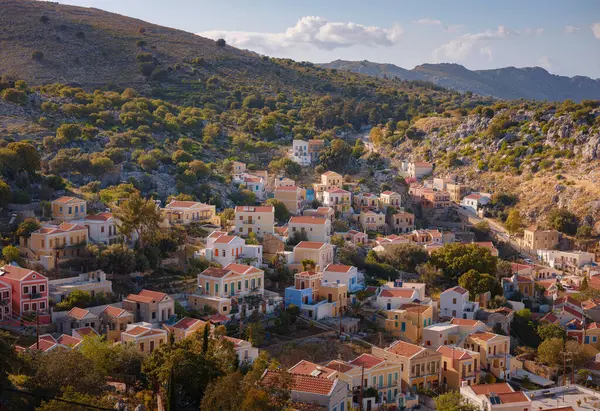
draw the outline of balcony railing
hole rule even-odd
[[[8,299],[0,299],[0,305],[5,306],[9,304],[10,302],[10,300]]]
[[[30,294],[30,298],[33,299],[38,299],[42,297],[40,293],[38,292],[36,293],[34,293]]]

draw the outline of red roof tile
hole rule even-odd
[[[274,212],[274,207],[272,206],[236,206],[235,211],[236,212],[261,212],[259,213],[268,212]]]
[[[351,266],[340,264],[329,264],[325,269],[324,271],[337,272],[342,273],[346,273],[352,270],[353,267]]]
[[[291,374],[293,382],[292,385],[292,391],[311,393],[321,395],[329,395],[337,381],[328,379],[299,374]],[[273,370],[266,370],[261,380],[261,384],[267,386],[280,379],[280,372]]]
[[[326,243],[320,242],[302,241],[296,245],[297,248],[316,249],[320,249],[326,245]]]
[[[76,307],[74,307],[66,314],[69,316],[79,320],[83,319],[86,316],[91,313],[88,310]]]
[[[492,384],[482,384],[470,387],[477,395],[486,395],[492,392],[497,394],[514,392],[511,386],[507,383],[496,383]]]
[[[411,298],[415,294],[415,290],[411,289],[385,289],[380,293],[380,297],[393,298]]]
[[[397,341],[385,349],[385,351],[404,357],[410,358],[426,349],[417,345],[411,344],[407,342],[401,341]]]
[[[201,326],[205,324],[205,322],[200,320],[188,317],[184,317],[171,327],[186,330],[200,323]]]
[[[463,295],[467,293],[468,291],[462,287],[458,286],[456,286],[451,288],[450,288],[445,291],[453,291]]]
[[[37,279],[46,279],[46,277],[32,270],[14,266],[12,265],[4,265],[0,270],[0,278],[3,278],[17,280],[19,281],[22,280],[31,274],[35,274]]]
[[[500,399],[502,404],[507,404],[525,402],[529,402],[530,400],[526,397],[524,393],[520,391],[516,391],[518,392],[506,393],[497,393],[497,395]]]
[[[138,295],[146,297],[150,297],[154,299],[158,302],[162,300],[166,297],[167,297],[167,294],[160,292],[149,290],[144,289],[138,293]]]
[[[294,216],[289,219],[289,224],[309,224],[324,225],[326,224],[328,220],[326,219],[321,218],[312,216]]]

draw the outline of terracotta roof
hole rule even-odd
[[[454,325],[465,326],[474,326],[478,324],[480,322],[477,320],[466,319],[456,318],[452,318],[450,322],[450,323]]]
[[[293,383],[292,384],[292,391],[311,393],[321,395],[329,395],[337,381],[328,379],[299,374],[291,374]],[[264,373],[260,383],[267,386],[280,379],[280,371],[267,369]]]
[[[339,188],[335,188],[325,191],[330,194],[350,194],[350,192],[346,190]]]
[[[296,191],[300,188],[298,187],[294,185],[295,186],[280,186],[275,189],[275,191]]]
[[[124,299],[131,301],[143,303],[151,303],[155,300],[153,298],[136,294],[130,294]]]
[[[39,344],[39,350],[43,352],[46,352],[57,345],[57,341],[53,338],[51,336],[47,336],[51,338],[44,338],[40,337]],[[28,347],[32,350],[37,350],[38,346],[37,342]]]
[[[399,194],[393,191],[385,191],[380,194],[384,195],[399,195]]]
[[[356,366],[363,367],[363,365],[365,369],[370,369],[378,365],[384,361],[384,359],[375,356],[367,353],[366,352],[348,363]]]
[[[82,340],[78,338],[74,337],[64,334],[63,334],[58,338],[57,342],[60,344],[65,345],[71,347],[73,347],[77,345],[82,342]]]
[[[600,329],[600,324],[597,322],[593,322],[586,325],[586,329]]]
[[[514,391],[511,386],[507,383],[496,383],[492,384],[481,384],[470,387],[477,395],[486,395],[492,392],[498,394],[515,392]]]
[[[82,336],[86,336],[92,334],[98,335],[98,332],[92,328],[90,327],[82,327],[72,330],[72,331],[76,332],[80,335]]]
[[[221,244],[228,244],[230,243],[237,238],[240,238],[236,236],[226,235],[222,235],[217,238],[214,243]]]
[[[523,402],[529,402],[530,400],[526,397],[524,393],[520,391],[516,391],[518,392],[504,393],[497,393],[497,395],[500,399],[502,404],[507,404]]]
[[[539,321],[541,322],[545,322],[554,323],[558,321],[558,318],[553,312],[549,312],[549,313],[543,316]]]
[[[333,171],[327,171],[322,174],[323,175],[328,176],[336,174],[339,175],[339,174]]]
[[[128,330],[127,330],[123,332],[130,335],[137,336],[149,331],[149,328],[141,326],[137,326],[133,327]]]
[[[109,212],[102,212],[104,213],[100,213],[93,215],[87,215],[84,220],[101,221],[107,221],[113,218],[113,214]]]
[[[274,212],[274,207],[272,206],[236,206],[235,211],[236,212]]]
[[[385,351],[401,356],[405,357],[410,358],[422,352],[425,348],[407,342],[401,341],[397,341],[385,349]]]
[[[64,204],[68,203],[72,201],[79,201],[83,202],[84,200],[74,197],[66,196],[62,196],[57,199],[52,202],[54,202]]]
[[[216,230],[218,231],[214,231],[206,238],[217,238],[224,235],[227,235],[227,232],[223,231],[220,231]]]
[[[302,241],[295,246],[298,248],[317,249],[321,249],[322,247],[326,245],[326,243],[320,242]]]
[[[253,266],[246,265],[240,264],[231,263],[229,264],[223,268],[225,270],[232,271],[237,274],[247,274],[258,273],[263,271]]]
[[[562,307],[562,310],[567,312],[576,317],[581,319],[583,318],[583,314],[575,310],[570,307],[565,305],[565,306]]]
[[[463,198],[468,199],[479,200],[482,196],[477,194],[470,194],[466,196]]]
[[[202,203],[191,201],[185,201],[173,200],[168,205],[167,203],[166,208],[185,208],[185,209],[193,207]]]
[[[411,304],[403,304],[399,306],[399,309],[405,310],[411,312],[416,312],[422,314],[426,312],[426,311],[431,307],[427,305],[415,304],[409,303]]]
[[[127,310],[113,306],[108,305],[103,311],[103,312],[112,317],[118,317],[124,314],[130,314]]]
[[[328,264],[324,271],[337,272],[342,273],[346,273],[352,270],[353,266],[344,265],[342,264]]]
[[[86,316],[91,313],[88,310],[76,307],[74,307],[66,314],[69,316],[79,320],[83,319]]]
[[[233,346],[238,346],[242,343],[246,341],[247,340],[244,340],[228,336],[223,336],[223,338],[233,343],[235,345]]]
[[[569,295],[566,296],[561,298],[560,298],[555,301],[555,305],[558,305],[563,304],[566,302],[567,302],[578,307],[582,307],[582,303],[576,299]]]
[[[0,278],[3,278],[17,280],[22,280],[29,275],[33,273],[40,278],[46,279],[46,277],[32,270],[14,266],[12,265],[4,265],[0,270]]]
[[[416,290],[410,289],[385,289],[380,293],[380,297],[399,298],[410,298],[414,295],[415,291]]]
[[[440,353],[445,357],[459,360],[470,359],[473,357],[467,352],[469,351],[459,349],[456,347],[444,346],[440,346],[436,351]]]
[[[184,317],[172,326],[174,328],[183,329],[181,330],[186,330],[195,325],[199,323],[204,326],[205,322],[198,319],[196,319],[188,317]]]
[[[471,334],[468,336],[474,339],[478,339],[484,341],[488,341],[493,339],[497,337],[499,335],[494,333],[486,332],[478,332]]]
[[[322,218],[310,216],[294,216],[289,219],[289,224],[309,224],[324,225],[326,224],[328,220]]]
[[[209,267],[202,272],[200,274],[204,276],[208,276],[217,278],[221,278],[228,274],[229,272],[230,271],[222,268],[213,267]]]
[[[325,366],[321,366],[306,360],[302,360],[290,368],[289,368],[288,372],[295,374],[308,375],[321,378],[326,378],[335,372],[333,369],[330,369]]]
[[[262,181],[262,179],[261,177],[257,177],[247,176],[248,177],[244,177],[244,181],[247,182],[254,183],[258,183]]]
[[[138,295],[146,297],[150,297],[156,300],[157,302],[160,301],[166,297],[167,297],[167,294],[160,292],[144,289],[138,293]]]
[[[462,287],[458,286],[457,286],[450,288],[444,291],[444,292],[453,291],[463,295],[467,293],[468,291]]]
[[[339,372],[346,373],[356,367],[348,363],[343,361],[337,360],[333,360],[326,364],[327,369],[328,368]]]
[[[313,271],[302,271],[304,272],[296,273],[295,276],[302,277],[311,277],[317,275],[321,275],[321,273]]]
[[[216,314],[208,316],[208,320],[212,323],[215,324],[221,323],[225,323],[229,321],[230,320],[228,317],[221,314]]]

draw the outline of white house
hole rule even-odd
[[[358,271],[356,267],[352,266],[345,265],[339,264],[329,264],[323,271],[323,280],[328,282],[335,283],[340,283],[347,284],[349,291],[353,291],[364,288],[358,282]]]
[[[94,243],[111,244],[116,242],[118,233],[117,232],[117,226],[116,221],[112,213],[108,212],[104,212],[93,215],[88,215],[83,219],[77,222],[78,224],[83,225],[88,228],[88,238],[90,242]]]
[[[234,349],[238,357],[240,364],[252,364],[257,357],[259,356],[259,352],[258,348],[253,347],[251,343],[248,341],[227,336],[224,336],[225,339],[233,343]]]
[[[207,243],[205,248],[196,252],[194,256],[201,256],[210,261],[213,261],[225,266],[231,263],[247,263],[259,268],[262,264],[262,245],[246,245],[245,240],[237,236],[233,236],[221,231],[215,231],[208,236]]]
[[[311,156],[309,152],[309,145],[307,141],[294,139],[292,143],[292,160],[302,166],[307,166],[311,164]]]
[[[453,317],[465,319],[474,319],[476,311],[479,311],[479,303],[475,302],[469,301],[469,292],[465,289],[459,286],[454,287],[446,290],[440,294],[440,315],[446,317]]]
[[[461,205],[465,208],[470,210],[476,213],[480,210],[481,207],[487,204],[491,201],[491,195],[484,193],[471,193],[463,198],[461,201]]]
[[[419,294],[418,290],[410,288],[399,288],[395,287],[393,288],[383,287],[379,292],[376,298],[376,305],[379,309],[388,310],[393,310],[404,304],[407,304],[419,299]]]
[[[306,234],[308,241],[330,243],[331,223],[329,219],[311,216],[292,216],[289,221],[289,227],[288,234],[290,238],[297,232]]]
[[[248,235],[254,232],[257,236],[262,237],[266,233],[274,234],[274,206],[236,206],[235,211],[235,233],[241,235]]]

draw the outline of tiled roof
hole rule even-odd
[[[198,319],[196,319],[188,317],[184,317],[171,327],[186,330],[195,325],[199,323],[204,326],[205,322]]]
[[[295,246],[298,248],[317,249],[321,249],[322,247],[326,245],[326,243],[320,242],[302,241]]]
[[[144,289],[138,293],[138,295],[146,297],[150,297],[156,300],[157,302],[160,301],[166,297],[167,297],[167,294],[160,292],[149,290]]]
[[[554,323],[558,321],[558,318],[553,312],[549,312],[549,313],[543,316],[539,321],[541,322],[545,322]]]
[[[216,239],[218,240],[215,240],[215,243],[220,244],[228,244],[230,243],[237,238],[240,238],[236,236],[226,235],[221,235],[221,236]]]
[[[499,397],[502,404],[507,404],[525,402],[529,402],[530,400],[526,397],[524,393],[520,391],[516,391],[518,392],[504,393],[497,393],[498,398]]]
[[[98,335],[97,331],[90,327],[83,327],[75,329],[73,331],[78,333],[79,335],[84,336],[93,334]]]
[[[445,357],[459,360],[470,359],[473,357],[466,350],[462,350],[455,347],[445,346],[440,346],[436,351],[440,353]]]
[[[74,197],[66,196],[62,196],[52,202],[54,202],[64,204],[74,201],[84,201],[84,200]]]
[[[493,339],[497,337],[499,335],[494,333],[486,332],[475,332],[477,333],[470,334],[470,337],[474,339],[478,339],[484,341],[488,341]]]
[[[229,272],[230,271],[222,268],[213,267],[209,267],[202,272],[201,275],[206,276],[208,276],[216,278],[221,278],[228,274]]]
[[[274,207],[272,206],[236,206],[235,211],[238,212],[274,212]]]
[[[201,204],[202,203],[191,201],[183,201],[173,200],[165,207],[170,208],[191,208],[197,205]]]
[[[350,192],[346,190],[339,188],[335,188],[325,191],[330,194],[350,194]]]
[[[479,200],[482,196],[477,194],[470,194],[464,197],[466,199],[476,200]]]
[[[49,234],[54,234],[74,231],[79,230],[88,230],[85,226],[72,223],[63,222],[59,225],[46,224],[38,230],[34,231],[34,233]]]
[[[130,313],[124,309],[108,305],[103,311],[103,312],[112,317],[118,317],[125,314],[126,314]]]
[[[582,303],[576,299],[569,295],[568,295],[565,297],[560,298],[555,301],[555,305],[560,305],[565,303],[566,302],[570,303],[570,304],[578,307],[582,307]]]
[[[565,311],[570,314],[578,318],[582,319],[583,317],[583,315],[579,312],[575,310],[570,307],[565,305],[565,306],[562,307],[563,311]]]
[[[336,272],[341,273],[346,273],[352,270],[353,267],[351,266],[340,264],[329,264],[325,269],[324,271]]]
[[[457,286],[450,288],[444,291],[445,292],[453,291],[463,295],[467,293],[468,291],[462,287],[458,286]]]
[[[335,175],[339,175],[339,174],[333,171],[327,171],[322,174],[323,175],[328,176]]]
[[[409,303],[411,304],[403,304],[399,306],[399,309],[408,311],[410,312],[414,312],[422,314],[424,313],[431,308],[431,307],[427,305],[415,304]]]
[[[246,341],[244,340],[228,336],[224,336],[223,338],[233,343],[235,345],[233,346],[238,346],[242,343]]]
[[[295,186],[280,186],[275,189],[275,191],[296,191],[300,188],[298,187],[294,185]]]
[[[78,338],[74,337],[64,334],[63,334],[58,338],[57,342],[60,344],[65,345],[71,347],[73,347],[77,345],[82,342],[82,340]]]
[[[335,371],[324,366],[319,365],[306,360],[301,360],[300,362],[291,367],[288,371],[293,374],[310,375],[316,377],[322,378],[326,378],[330,375],[334,373]]]
[[[143,303],[151,303],[155,300],[153,298],[136,294],[130,294],[124,299],[131,301]]]
[[[133,327],[128,330],[127,330],[123,332],[130,335],[137,336],[149,331],[149,328],[140,326],[137,326]]]
[[[356,366],[363,367],[363,365],[365,369],[370,369],[382,363],[385,360],[383,359],[367,353],[366,352],[348,363]]]
[[[597,322],[594,322],[587,324],[586,327],[587,330],[594,329],[600,329],[600,324]]]
[[[321,395],[328,395],[332,392],[333,388],[337,381],[328,379],[299,374],[291,374],[293,383],[291,388],[293,391],[311,393]],[[266,370],[261,380],[261,384],[265,386],[269,386],[280,379],[280,372],[275,370]]]
[[[240,264],[231,263],[229,264],[223,268],[225,270],[232,271],[237,274],[247,274],[258,273],[263,271],[253,266],[246,265]]]
[[[346,362],[338,360],[333,360],[326,364],[327,368],[338,371],[343,373],[347,372],[351,370],[356,367]]]
[[[481,384],[470,387],[477,395],[486,395],[492,392],[497,394],[514,392],[511,386],[507,383],[496,383],[492,384]]]
[[[41,338],[46,336],[41,336],[39,340],[39,350],[43,352],[46,352],[53,348],[57,345],[57,341],[53,338],[51,336],[47,336],[51,338]],[[37,350],[38,348],[38,343],[36,342],[29,347],[29,349],[33,350]]]
[[[426,349],[424,348],[407,342],[401,341],[397,341],[385,349],[385,351],[401,356],[405,357],[410,358]]]
[[[26,277],[32,273],[36,275],[36,280],[39,276],[39,278],[47,278],[42,275],[32,270],[14,266],[12,265],[4,265],[0,270],[0,278],[3,278],[17,280],[22,280]]]
[[[321,273],[313,271],[302,271],[304,272],[296,273],[295,276],[302,277],[310,277],[318,275],[321,275]]]
[[[454,325],[465,326],[474,326],[478,324],[480,322],[477,320],[466,319],[456,318],[451,318],[453,319],[449,322]]]
[[[397,298],[410,298],[414,295],[415,291],[412,289],[385,289],[380,293],[380,297]]]
[[[66,314],[69,316],[79,320],[83,319],[86,316],[91,313],[88,310],[76,307],[74,307]]]
[[[310,216],[294,216],[290,218],[289,224],[309,224],[324,225],[326,224],[328,220],[323,218],[316,217]]]
[[[84,220],[101,221],[105,221],[105,222],[113,218],[113,214],[109,212],[102,212],[104,213],[100,213],[93,215],[87,215]]]
[[[385,191],[380,194],[387,195],[399,195],[399,194],[393,191]]]

